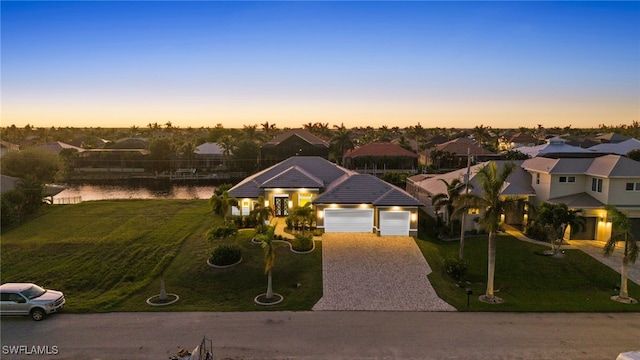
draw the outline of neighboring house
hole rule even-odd
[[[345,167],[361,172],[374,174],[400,170],[405,172],[409,171],[415,173],[417,166],[418,158],[417,154],[398,145],[388,142],[374,142],[356,148],[350,151],[345,154]]]
[[[6,192],[16,189],[20,180],[19,178],[9,176],[5,175],[0,175],[0,193],[3,194]]]
[[[444,207],[440,209],[435,208],[431,202],[431,198],[438,194],[447,194],[447,186],[445,182],[449,184],[456,179],[464,183],[466,178],[467,169],[463,168],[449,173],[432,176],[418,175],[411,177],[407,179],[407,192],[423,203],[425,212],[435,218],[439,212],[443,219],[448,219],[449,215]],[[513,172],[508,178],[500,194],[502,196],[507,196],[521,198],[529,201],[531,197],[535,196],[535,192],[531,185],[531,176],[521,167],[517,166]],[[476,177],[477,173],[480,169],[489,163],[484,161],[483,163],[471,166],[469,170],[470,180],[469,192],[481,196],[482,189]],[[485,209],[469,209],[465,224],[465,230],[479,230],[479,225],[477,219]],[[519,225],[526,223],[529,218],[523,208],[520,212],[513,214],[505,214],[505,220],[508,224]],[[501,160],[495,162],[498,166],[498,172],[500,172],[506,163],[513,163],[519,166],[523,161],[507,161]],[[460,190],[461,194],[465,192],[465,188],[463,186]]]
[[[135,149],[148,149],[148,143],[149,143],[147,138],[124,138],[114,141],[116,142],[106,144],[104,148],[113,149],[128,149],[126,150]]]
[[[611,235],[611,222],[604,209],[604,205],[612,205],[625,212],[630,218],[634,235],[640,240],[640,163],[620,155],[606,155],[593,158],[557,158],[537,157],[522,161],[513,161],[519,166],[508,179],[501,194],[528,198],[536,207],[545,202],[567,204],[570,209],[581,209],[586,220],[586,230],[573,235],[574,239],[596,240],[607,241]],[[438,193],[446,193],[446,185],[439,179],[444,179],[449,183],[454,179],[464,180],[465,168],[457,171],[428,178],[411,177],[407,181],[407,191],[422,202],[427,212],[433,216],[435,212],[429,198]],[[516,224],[520,221],[527,224],[528,218],[522,213],[505,219],[507,223]],[[471,184],[474,185],[474,175],[483,163],[471,168]],[[476,185],[473,191],[479,191]],[[505,162],[495,162],[500,165]],[[467,224],[467,230],[471,224]]]
[[[543,202],[564,203],[573,209],[583,209],[587,222],[587,228],[585,232],[577,234],[573,237],[580,239],[592,239],[606,241],[611,237],[611,223],[604,209],[604,205],[613,205],[628,215],[632,223],[634,234],[640,240],[640,163],[619,155],[607,155],[595,158],[562,158],[554,159],[541,157],[525,160],[521,166],[532,175],[532,186],[536,193],[535,202],[539,204]]]
[[[420,163],[429,166],[433,166],[437,168],[459,168],[466,167],[467,163],[467,153],[473,159],[472,163],[477,163],[489,160],[496,160],[500,158],[500,155],[483,148],[476,142],[466,137],[462,137],[438,145],[422,153],[420,157]]]
[[[616,133],[611,132],[613,133],[602,134],[594,138],[601,143],[619,143],[627,140],[631,138],[631,137]]]
[[[565,139],[558,137],[554,137],[547,140],[545,144],[529,147],[519,147],[517,150],[533,158],[543,155],[550,157],[558,157],[562,156],[565,157],[570,156],[579,157],[589,153],[591,151],[580,147],[568,145]]]
[[[198,169],[209,170],[220,169],[224,164],[224,149],[214,142],[207,142],[196,147],[194,151],[195,156]]]
[[[519,132],[512,135],[507,139],[502,138],[499,142],[498,149],[501,150],[511,150],[516,149],[522,147],[532,147],[538,145],[538,140],[532,135],[528,133]]]
[[[229,190],[229,194],[239,200],[239,206],[233,209],[233,214],[248,215],[260,197],[264,197],[265,205],[273,207],[275,217],[287,216],[291,208],[311,203],[316,217],[316,227],[326,232],[354,232],[375,233],[381,235],[417,235],[417,212],[421,203],[403,190],[372,175],[360,174],[337,165],[321,157],[293,156],[243,180]]]
[[[14,152],[19,151],[19,145],[13,144],[9,142],[1,140],[0,141],[0,158],[11,152]]]
[[[303,129],[292,129],[277,136],[268,142],[262,145],[260,152],[260,161],[261,167],[267,167],[287,159],[292,156],[317,156],[328,159],[329,153],[329,144],[325,141],[319,138],[308,131]]]
[[[626,155],[631,151],[640,149],[640,140],[633,138],[617,143],[602,143],[588,148],[588,150],[599,153],[608,154]]]
[[[66,149],[70,149],[75,150],[80,153],[84,151],[84,149],[79,147],[74,146],[72,145],[57,141],[58,142],[48,142],[44,144],[35,147],[38,149],[49,153],[60,154],[61,151]]]

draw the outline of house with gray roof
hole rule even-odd
[[[614,143],[603,143],[592,146],[588,148],[588,150],[599,153],[609,154],[626,155],[631,151],[640,149],[640,140],[633,138],[620,142]]]
[[[212,170],[218,168],[224,164],[224,150],[218,143],[212,142],[207,142],[197,146],[194,150],[194,154],[196,159],[197,165],[198,168],[204,170]]]
[[[596,240],[607,241],[611,235],[611,221],[605,209],[605,205],[612,205],[627,214],[631,221],[632,232],[640,240],[640,162],[618,155],[605,155],[593,158],[557,158],[537,157],[521,161],[514,161],[518,166],[507,180],[501,192],[501,196],[514,196],[527,199],[531,203],[538,207],[544,202],[559,204],[564,203],[571,209],[581,209],[586,220],[586,230],[573,235],[574,239]],[[445,182],[450,183],[455,179],[465,182],[466,168],[456,171],[427,178],[423,177],[412,177],[407,180],[407,191],[424,205],[428,214],[435,215],[436,210],[431,203],[431,196],[448,191]],[[506,215],[505,222],[509,224],[527,224],[530,215],[524,212]],[[472,192],[479,192],[479,187],[474,180],[476,172],[487,163],[471,167],[470,172]],[[471,230],[474,224],[468,223],[464,227]],[[505,162],[496,162],[500,168]]]
[[[571,156],[577,157],[591,152],[589,150],[576,146],[569,145],[565,139],[558,137],[554,137],[547,140],[545,144],[530,147],[528,146],[519,147],[517,150],[533,158],[540,156],[555,157],[564,156],[564,157]]]
[[[303,129],[292,129],[278,135],[269,141],[263,144],[260,151],[260,162],[261,166],[271,166],[292,156],[317,156],[328,159],[329,153],[329,144],[308,131]]]
[[[316,219],[317,228],[327,232],[356,232],[375,233],[381,235],[417,235],[418,209],[422,204],[405,191],[374,176],[366,174],[361,174],[339,166],[321,157],[313,156],[293,156],[245,179],[230,189],[229,194],[239,200],[239,206],[231,211],[235,214],[247,216],[257,203],[259,198],[263,196],[265,205],[271,206],[276,217],[287,216],[292,208],[311,203]]]
[[[439,209],[433,206],[431,199],[434,195],[447,193],[447,184],[451,184],[456,179],[465,184],[468,170],[464,168],[447,173],[428,177],[417,175],[407,179],[407,192],[423,204],[425,212],[435,218],[441,213],[444,220],[449,218],[446,208]],[[529,201],[536,195],[531,185],[531,177],[529,173],[519,166],[523,161],[507,161],[501,160],[496,162],[499,173],[507,163],[513,163],[517,165],[515,169],[507,179],[500,195],[504,197],[514,197]],[[488,161],[469,167],[469,193],[482,196],[480,184],[476,176],[479,170],[489,164]],[[478,218],[485,209],[469,209],[465,221],[465,230],[479,230]],[[519,225],[526,223],[528,214],[523,210],[514,214],[505,214],[505,220],[508,224]],[[463,187],[458,192],[463,193],[467,190]]]

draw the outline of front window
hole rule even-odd
[[[29,299],[33,299],[38,297],[42,295],[46,292],[46,290],[36,285],[33,285],[33,286],[29,288],[22,291],[21,294],[25,296],[25,297]]]
[[[559,182],[564,183],[574,183],[575,181],[575,176],[560,176],[559,178]]]
[[[591,190],[595,192],[602,192],[603,182],[603,180],[602,179],[594,178],[592,180],[592,185]]]
[[[634,182],[636,183],[630,182],[632,183],[626,183],[626,190],[629,191],[640,191],[640,182]]]
[[[308,193],[301,193],[299,194],[298,195],[298,206],[304,206],[312,201],[312,195]]]

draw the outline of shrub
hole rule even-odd
[[[229,245],[223,244],[215,247],[212,251],[209,260],[212,264],[220,266],[224,266],[229,265],[236,263],[242,258],[241,249],[238,245]]]
[[[238,235],[238,230],[234,224],[229,224],[229,225],[217,227],[209,231],[207,235],[207,238],[210,243],[218,239],[234,238]]]
[[[291,240],[292,248],[296,251],[308,251],[312,249],[313,247],[313,238],[312,234],[295,234],[295,238]]]
[[[455,280],[457,281],[461,281],[465,279],[468,271],[468,266],[467,262],[463,259],[453,258],[448,258],[444,260],[444,264],[445,272]]]
[[[533,223],[526,227],[525,231],[525,235],[530,238],[542,241],[549,241],[547,229],[538,223]]]

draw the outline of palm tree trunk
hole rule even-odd
[[[629,297],[628,294],[627,277],[628,279],[628,265],[629,261],[627,256],[625,255],[623,258],[621,272],[621,283],[619,297],[625,299]]]
[[[494,283],[495,267],[496,245],[496,233],[493,231],[489,233],[488,240],[488,274],[486,294],[487,297],[494,297]]]
[[[268,282],[266,294],[266,299],[272,299],[273,295],[272,284],[272,274],[270,269],[268,272]]]
[[[466,211],[464,211],[461,216],[461,232],[460,236],[459,253],[459,259],[461,260],[463,259],[464,251],[465,230],[466,215]]]

